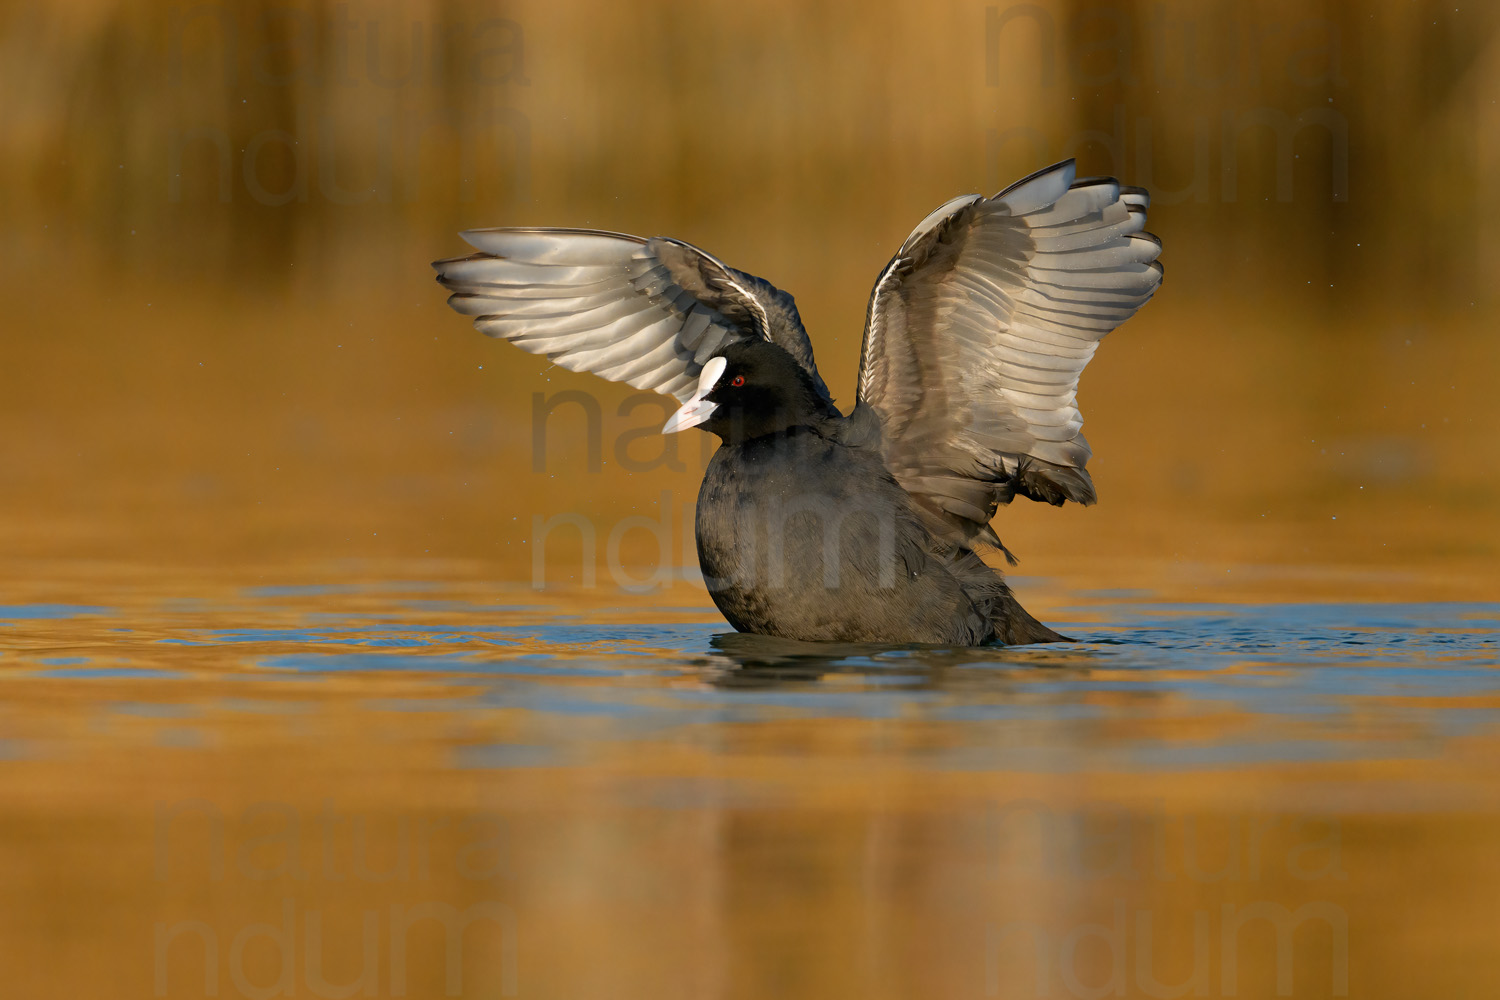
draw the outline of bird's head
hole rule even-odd
[[[732,342],[704,364],[694,395],[677,410],[662,429],[665,434],[700,425],[730,444],[784,431],[797,426],[811,426],[840,414],[820,393],[811,377],[791,355],[782,348],[763,339]]]

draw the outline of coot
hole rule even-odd
[[[1096,501],[1075,395],[1079,376],[1102,337],[1140,309],[1161,283],[1160,241],[1144,231],[1148,194],[1106,178],[1077,180],[1070,159],[1037,172],[990,198],[972,194],[951,200],[921,221],[880,274],[869,299],[854,408],[842,415],[818,372],[809,340],[791,295],[682,241],[579,229],[485,228],[462,234],[479,252],[434,263],[454,310],[475,317],[476,328],[574,370],[674,395],[681,403],[663,433],[701,426],[721,438],[698,496],[696,534],[700,565],[714,601],[736,630],[804,640],[975,645],[1066,641],[1027,613],[979,553],[988,546],[1010,556],[990,524],[998,506],[1020,496],[1056,505]]]

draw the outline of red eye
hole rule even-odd
[[[735,376],[731,381],[731,386],[738,387],[745,385],[745,380],[743,376]]]

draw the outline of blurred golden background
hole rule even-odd
[[[1022,560],[1016,589],[1039,617],[1094,594],[1180,602],[1493,601],[1500,597],[1497,288],[1500,258],[1500,7],[1404,0],[1362,2],[704,3],[71,0],[0,8],[0,289],[0,612],[0,684],[0,972],[17,996],[204,996],[272,996],[285,965],[269,934],[230,954],[244,928],[327,915],[328,941],[297,951],[297,995],[307,995],[307,955],[326,955],[324,986],[362,982],[361,919],[400,904],[503,901],[519,919],[519,964],[503,938],[473,937],[464,996],[1043,996],[1024,959],[987,936],[1019,919],[1054,937],[1149,911],[1157,937],[1127,936],[1161,984],[1199,983],[1198,919],[1211,920],[1210,984],[1271,996],[1285,970],[1300,996],[1354,996],[1496,995],[1496,736],[1479,724],[1500,702],[1486,682],[1431,693],[1420,670],[1398,698],[1348,697],[1335,718],[1250,698],[1299,671],[1237,654],[1128,670],[1109,648],[935,672],[909,701],[875,701],[858,670],[765,678],[767,704],[720,691],[705,639],[616,663],[585,640],[487,639],[483,622],[533,628],[532,583],[572,586],[552,606],[626,635],[644,623],[722,624],[696,583],[641,598],[618,595],[609,538],[634,581],[694,562],[689,518],[710,439],[662,442],[663,408],[483,337],[447,308],[427,262],[466,251],[456,231],[490,225],[586,226],[685,239],[794,293],[831,389],[849,407],[869,286],[913,224],[954,194],[993,191],[1058,158],[1150,188],[1167,278],[1156,300],[1103,344],[1079,392],[1101,503],[1085,510],[1018,503],[996,526]],[[1047,867],[1045,837],[1085,842],[1114,818],[1175,871],[1264,859],[1263,872],[1193,878]],[[1310,920],[1285,963],[1267,925],[1246,931],[1238,980],[1225,971],[1220,916],[1255,902],[1334,907],[1348,928]],[[424,826],[434,868],[410,879],[329,877],[320,823],[343,818],[334,853],[390,871]],[[497,884],[457,874],[469,820],[501,819],[509,868]],[[1106,933],[1070,956],[1050,995],[1104,996],[1116,954]],[[1044,842],[1009,870],[991,821],[1009,803],[1037,803]],[[412,996],[445,996],[443,937],[428,925],[412,948]],[[490,687],[399,660],[425,651],[467,655]],[[537,401],[571,389],[598,400],[596,428],[575,403],[556,407],[538,447]],[[394,660],[307,667],[331,642]],[[661,732],[638,720],[678,696],[693,717]],[[511,679],[556,657],[549,702]],[[1146,745],[1194,763],[1133,767],[1123,756]],[[535,518],[574,514],[535,557]],[[1358,640],[1423,642],[1421,627]]]
[[[1167,284],[1151,306],[1103,345],[1080,390],[1102,503],[1089,511],[1018,505],[997,522],[1028,573],[1122,584],[1143,573],[1168,587],[1221,578],[1235,564],[1342,573],[1331,594],[1362,595],[1378,576],[1387,596],[1493,596],[1497,532],[1495,283],[1500,260],[1500,66],[1495,13],[1484,5],[1077,3],[1039,5],[548,4],[90,3],[10,8],[5,15],[1,249],[9,314],[0,382],[0,540],[9,559],[62,557],[207,565],[428,557],[472,562],[491,575],[526,575],[515,559],[533,513],[572,511],[606,525],[653,506],[665,489],[690,512],[701,454],[684,470],[625,476],[618,460],[586,470],[583,418],[565,406],[549,422],[545,473],[534,473],[532,395],[579,388],[600,399],[607,461],[624,430],[651,426],[654,408],[615,416],[630,392],[487,341],[445,308],[426,262],[465,251],[456,230],[498,224],[578,225],[685,238],[794,292],[835,395],[850,406],[864,305],[872,279],[914,222],[954,193],[995,190],[1044,164],[1076,154],[1080,175],[1110,173],[1153,190],[1150,228],[1164,239]],[[625,551],[650,564],[657,545],[633,532]]]

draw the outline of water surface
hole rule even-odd
[[[0,755],[6,770],[8,864],[6,958],[33,995],[52,995],[45,969],[66,964],[69,990],[128,988],[131,995],[247,995],[278,981],[312,993],[355,982],[417,995],[560,996],[1091,995],[1101,982],[1143,997],[1165,981],[1266,996],[1289,974],[1299,995],[1351,995],[1403,996],[1439,981],[1475,990],[1500,982],[1500,963],[1443,961],[1479,948],[1495,926],[1500,869],[1493,860],[1500,723],[1500,605],[1488,603],[1163,603],[1137,591],[1058,593],[1049,620],[1078,641],[1048,647],[968,649],[805,644],[733,633],[690,587],[651,597],[602,590],[542,592],[485,580],[405,580],[365,583],[259,583],[188,598],[97,587],[88,602],[21,602],[0,607]],[[474,920],[451,950],[434,914]]]

